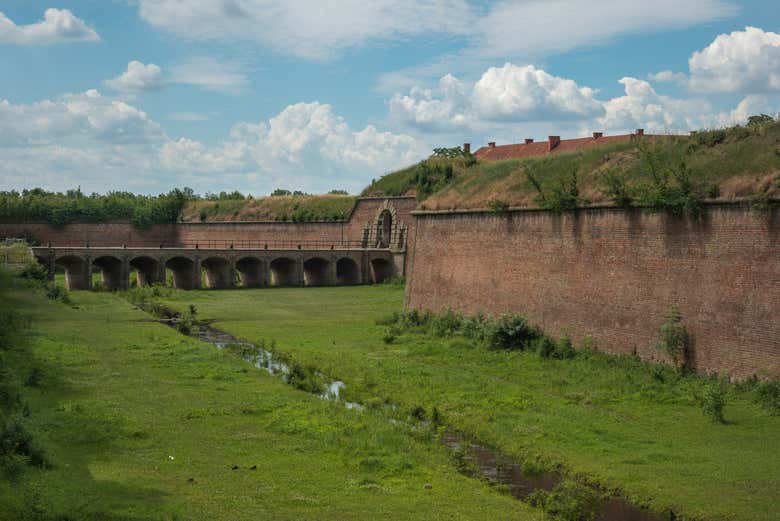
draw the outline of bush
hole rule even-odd
[[[325,390],[325,386],[321,378],[313,367],[308,366],[304,366],[294,361],[290,366],[290,370],[286,378],[287,383],[301,390],[314,394],[322,394]]]
[[[529,347],[529,343],[542,336],[539,330],[529,325],[526,319],[519,315],[503,315],[497,320],[486,323],[485,339],[489,348],[497,349],[523,350]]]
[[[780,380],[776,380],[774,381],[768,381],[759,383],[756,390],[757,394],[758,403],[774,414],[780,414]]]
[[[66,289],[60,286],[52,284],[47,289],[45,294],[47,298],[66,304],[70,305],[72,302]]]
[[[592,488],[574,481],[564,481],[556,485],[549,493],[542,490],[535,491],[526,498],[532,506],[540,507],[556,519],[563,521],[591,521],[596,520],[600,501],[599,494]]]
[[[570,339],[565,336],[556,341],[546,336],[535,339],[534,345],[538,353],[542,358],[561,359],[567,359],[574,358],[576,353]]]
[[[0,464],[11,479],[22,470],[21,464],[27,464],[38,467],[45,467],[46,459],[42,450],[38,447],[29,431],[25,427],[22,420],[18,415],[0,418]]]
[[[706,385],[701,395],[696,397],[701,407],[702,413],[714,423],[726,423],[723,413],[723,410],[726,404],[726,398],[727,388],[724,380],[717,380]]]
[[[681,314],[677,306],[673,305],[669,309],[665,323],[660,327],[660,337],[656,348],[670,357],[675,366],[681,371],[687,368],[690,346],[690,338],[686,329],[682,322]]]
[[[41,264],[37,262],[31,262],[26,264],[20,273],[19,276],[25,279],[37,281],[42,282],[48,280],[49,274],[47,269]]]
[[[489,201],[488,205],[491,211],[498,213],[502,213],[508,211],[511,206],[507,203],[499,199],[493,199]]]

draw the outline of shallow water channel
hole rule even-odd
[[[473,471],[465,472],[475,477],[482,477],[495,484],[505,487],[512,496],[523,501],[531,494],[537,491],[551,492],[563,481],[562,475],[556,472],[526,473],[521,464],[499,451],[472,441],[456,431],[446,430],[440,439],[443,444],[461,457]],[[198,322],[190,335],[222,349],[228,346],[240,346],[248,348],[244,359],[257,367],[265,370],[270,374],[280,376],[286,380],[290,373],[289,365],[272,352],[252,343],[242,341],[230,334],[213,327],[206,323]],[[621,497],[611,496],[599,500],[595,507],[596,516],[592,521],[673,521],[676,517],[672,511],[662,515],[634,505]],[[345,387],[345,383],[339,380],[330,379],[325,375],[317,373],[326,383],[326,391],[318,396],[323,399],[339,402],[349,409],[363,410],[362,404],[342,400],[340,391]],[[177,327],[178,315],[174,312],[166,310],[165,317],[158,321],[172,327]]]

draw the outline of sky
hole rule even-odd
[[[15,0],[0,0],[0,191],[38,187],[62,191],[78,187],[86,192],[127,191],[155,194],[186,185],[201,193],[226,190],[263,195],[280,188],[318,193],[341,188],[356,194],[373,179],[426,157],[434,147],[521,142],[524,138],[577,137],[599,130],[608,135],[644,128],[647,133],[672,133],[744,123],[749,115],[780,112],[780,11],[775,0],[499,0]]]

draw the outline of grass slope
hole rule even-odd
[[[450,161],[454,172],[450,180],[436,174],[436,166],[448,160],[432,159],[384,176],[365,189],[364,194],[398,195],[416,193],[423,209],[451,209],[486,208],[497,201],[518,207],[538,207],[539,193],[528,178],[529,173],[538,180],[544,193],[548,194],[562,183],[569,183],[572,173],[576,173],[579,205],[615,202],[609,193],[607,177],[613,176],[624,181],[631,196],[641,200],[643,189],[652,179],[648,155],[641,153],[638,142],[630,142],[541,157],[490,162],[480,161],[470,167],[464,160]],[[691,136],[666,136],[643,140],[651,156],[663,170],[679,171],[684,164],[696,192],[705,199],[728,200],[760,194],[767,197],[780,198],[780,121],[746,127],[737,127],[700,132]]]
[[[725,414],[728,424],[717,426],[704,417],[692,394],[701,390],[703,379],[696,377],[677,378],[671,369],[655,376],[648,366],[632,358],[582,354],[573,360],[547,360],[526,352],[489,351],[461,339],[443,340],[406,333],[390,344],[383,343],[385,328],[374,321],[402,307],[402,290],[394,287],[359,287],[186,292],[174,291],[165,303],[180,309],[195,303],[201,317],[216,320],[216,325],[248,340],[276,340],[278,349],[347,382],[347,395],[371,405],[388,400],[407,411],[419,405],[429,412],[436,406],[448,423],[516,456],[561,464],[609,487],[620,488],[636,501],[661,509],[672,508],[688,519],[764,521],[776,520],[780,492],[780,418],[755,405],[753,392],[730,387]]]
[[[211,201],[207,200],[189,201],[183,210],[182,221],[187,222],[236,221],[333,221],[347,219],[355,203],[355,196],[328,194],[326,195],[298,195],[263,197],[251,199]]]
[[[0,519],[93,519],[98,520],[191,519],[229,520],[254,519],[540,519],[540,513],[457,473],[444,450],[428,434],[393,425],[371,411],[351,411],[295,389],[228,354],[153,322],[118,296],[103,293],[73,292],[78,310],[19,290],[1,295],[0,308],[13,308],[32,319],[32,329],[25,334],[33,358],[16,362],[12,370],[23,375],[36,365],[44,374],[37,387],[24,388],[31,415],[25,421],[49,458],[51,469],[28,468],[15,483],[0,477]]]

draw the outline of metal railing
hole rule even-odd
[[[103,244],[92,244],[88,243],[54,247],[50,244],[38,247],[38,248],[75,249],[83,248],[102,249],[137,249],[141,248],[168,249],[234,250],[333,250],[356,249],[383,249],[359,240],[311,240],[307,241],[295,240],[216,240],[182,241],[178,242],[134,241],[130,244],[107,245]]]

